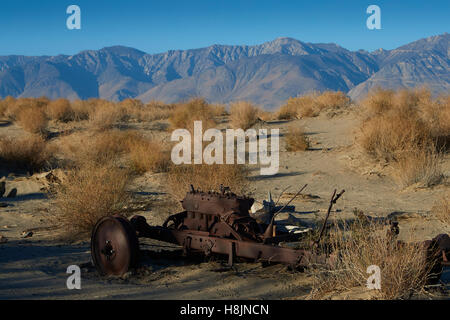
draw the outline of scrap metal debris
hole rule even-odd
[[[149,238],[179,245],[183,247],[183,255],[200,254],[207,256],[215,255],[228,257],[228,265],[232,265],[236,259],[240,259],[270,263],[281,263],[300,269],[307,267],[312,263],[332,266],[336,261],[336,253],[326,250],[318,250],[319,244],[327,241],[323,238],[332,207],[343,194],[344,190],[338,193],[335,189],[330,201],[325,220],[314,239],[304,238],[309,234],[315,234],[312,229],[290,226],[279,227],[275,221],[276,215],[284,210],[307,186],[303,187],[279,210],[273,202],[270,194],[263,211],[270,218],[262,222],[250,213],[255,200],[249,197],[236,195],[228,188],[221,186],[219,192],[204,192],[196,189],[192,186],[181,203],[184,211],[169,216],[162,226],[150,226],[143,216],[135,216],[129,220],[119,215],[103,217],[98,221],[93,230],[91,240],[91,255],[97,270],[103,275],[123,275],[131,268],[137,265],[139,258],[139,238]],[[446,265],[450,256],[450,241],[448,235],[440,235],[430,241],[424,243],[424,248],[427,252],[427,257],[433,265],[433,269],[442,272],[442,266]],[[398,223],[391,223],[390,233],[393,239],[398,233]],[[361,218],[369,219],[362,214]],[[291,247],[289,243],[297,244]],[[440,257],[435,264],[436,257]]]

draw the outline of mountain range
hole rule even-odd
[[[354,100],[362,98],[374,86],[389,88],[427,86],[435,93],[448,92],[450,88],[450,34],[445,33],[415,41],[392,50],[381,49],[371,52],[363,50],[351,51],[334,44],[320,44],[306,43],[290,38],[278,38],[272,41],[253,46],[237,45],[213,45],[205,48],[185,50],[171,50],[164,53],[150,54],[132,48],[121,46],[108,47],[98,50],[87,50],[74,55],[40,56],[22,56],[16,55],[0,56],[0,96],[29,97],[46,96],[50,98],[86,99],[96,97],[117,101],[127,98],[137,98],[144,101],[155,100],[174,102],[188,99],[195,96],[201,96],[212,102],[226,103],[238,100],[249,100],[268,109],[275,109],[288,98],[313,91],[338,90],[345,92]]]

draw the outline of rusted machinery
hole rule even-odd
[[[93,261],[98,271],[103,275],[122,275],[138,263],[139,255],[139,237],[144,237],[176,244],[182,246],[184,254],[201,253],[207,256],[214,255],[225,255],[228,259],[228,264],[232,265],[236,257],[256,261],[272,263],[282,263],[297,267],[306,267],[311,263],[319,263],[328,264],[333,263],[335,257],[333,253],[324,253],[316,249],[333,205],[337,201],[344,191],[337,194],[335,190],[331,199],[327,215],[319,234],[319,238],[300,249],[295,249],[279,245],[284,242],[297,241],[305,234],[285,233],[275,232],[274,219],[278,212],[273,213],[271,221],[267,224],[259,223],[248,213],[255,199],[234,194],[227,188],[221,187],[219,192],[203,192],[195,189],[192,185],[190,190],[182,201],[183,212],[169,216],[162,226],[149,226],[143,216],[135,216],[129,220],[121,216],[112,216],[101,218],[93,229],[91,241],[91,252]],[[432,255],[443,254],[442,262],[448,261],[446,255],[450,249],[449,239],[447,235],[443,235],[441,240],[436,238],[426,244]]]

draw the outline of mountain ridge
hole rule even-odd
[[[0,97],[11,95],[16,97],[45,96],[52,98],[64,97],[70,99],[102,98],[116,101],[128,98],[136,98],[148,101],[153,99],[173,102],[188,99],[195,96],[204,96],[208,101],[225,103],[237,100],[250,100],[268,109],[276,108],[288,98],[316,90],[342,90],[354,99],[359,99],[375,86],[394,88],[428,85],[435,94],[450,90],[450,35],[445,33],[415,41],[391,50],[380,49],[370,52],[362,50],[351,51],[333,43],[308,43],[287,37],[282,37],[257,45],[213,45],[202,48],[183,50],[171,50],[161,53],[149,54],[134,48],[118,45],[95,50],[85,50],[73,55],[39,56],[22,56],[18,55],[0,56]]]

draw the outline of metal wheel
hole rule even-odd
[[[102,218],[98,221],[93,230],[91,238],[91,253],[93,261],[98,271],[102,275],[111,275],[120,276],[124,274],[131,268],[136,266],[138,261],[139,247],[138,239],[135,231],[127,219],[121,216],[111,216]]]

